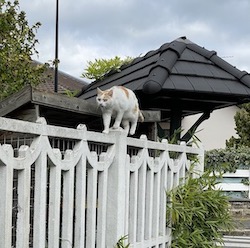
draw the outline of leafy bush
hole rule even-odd
[[[224,149],[216,149],[206,152],[205,157],[205,169],[208,169],[212,171],[225,172],[235,172],[239,167],[240,166],[244,165],[245,167],[249,167],[250,165],[250,148],[246,146],[241,146],[236,149],[236,148],[231,147]]]
[[[0,95],[0,100],[19,90],[28,84],[35,85],[43,81],[43,74],[49,65],[45,64],[34,65],[32,62],[31,56],[37,54],[38,56],[38,52],[35,47],[38,42],[35,36],[37,31],[41,24],[39,22],[30,27],[29,27],[25,12],[20,10],[18,1],[16,0],[12,2],[3,0],[0,3],[0,79],[0,86],[1,90]]]
[[[119,58],[121,57],[115,56],[114,58],[108,59],[95,59],[95,61],[94,62],[88,61],[88,63],[87,68],[86,68],[84,73],[82,73],[82,77],[90,79],[98,80],[102,80],[106,74],[107,74],[112,71],[119,71],[122,65],[128,64],[132,59],[131,57],[127,57],[124,59]]]
[[[222,191],[215,189],[216,181],[216,176],[210,176],[210,172],[206,171],[200,178],[192,178],[189,174],[187,177],[185,183],[175,188],[168,193],[170,203],[167,208],[167,215],[169,220],[169,224],[172,228],[172,238],[173,238],[171,246],[173,248],[187,247],[198,248],[204,248],[219,247],[218,244],[222,243],[223,231],[229,231],[233,228],[232,219],[229,210],[229,203],[228,198],[224,195]]]
[[[249,126],[250,118],[250,106],[249,102],[238,106],[240,108],[236,113],[234,117],[236,128],[235,128],[237,135],[237,137],[232,137],[227,141],[226,142],[227,147],[235,147],[246,146],[250,147],[250,141],[249,137],[250,131],[250,124]]]

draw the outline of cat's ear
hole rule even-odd
[[[108,96],[112,97],[113,95],[113,90],[112,89],[108,91]]]
[[[97,92],[98,96],[100,93],[101,95],[103,91],[98,87],[97,88]]]

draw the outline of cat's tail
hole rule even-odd
[[[139,115],[138,120],[140,122],[144,122],[144,117],[141,111],[139,111]]]

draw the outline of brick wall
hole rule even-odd
[[[234,218],[243,218],[250,219],[250,201],[231,201],[231,212]]]
[[[231,211],[235,225],[236,228],[230,234],[230,235],[241,236],[250,236],[250,202],[249,200],[245,200],[243,201],[231,201]]]

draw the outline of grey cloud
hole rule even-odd
[[[237,57],[237,59],[231,60],[239,66],[243,66],[250,69],[250,62],[244,58],[249,58],[250,51],[246,49],[245,54],[242,50],[245,44],[250,44],[250,17],[249,13],[250,5],[250,1],[246,0],[222,0],[218,1],[212,0],[209,1],[205,0],[157,0],[153,1],[137,0],[99,0],[85,1],[79,0],[73,1],[59,0],[60,4],[60,34],[61,54],[61,62],[62,68],[83,68],[83,64],[87,61],[99,57],[118,55],[122,55],[137,56],[150,50],[156,49],[163,44],[181,36],[185,35],[194,42],[211,50],[216,50],[220,55]],[[38,32],[38,36],[42,53],[53,50],[54,42],[55,5],[51,4],[51,0],[33,0],[31,3],[25,0],[21,0],[21,6],[27,13],[28,18],[32,22],[38,21],[42,22],[42,26]],[[71,66],[69,66],[69,60],[65,56],[73,55],[70,60]],[[42,54],[42,58],[46,58],[46,54]],[[74,69],[74,72],[79,70]]]

